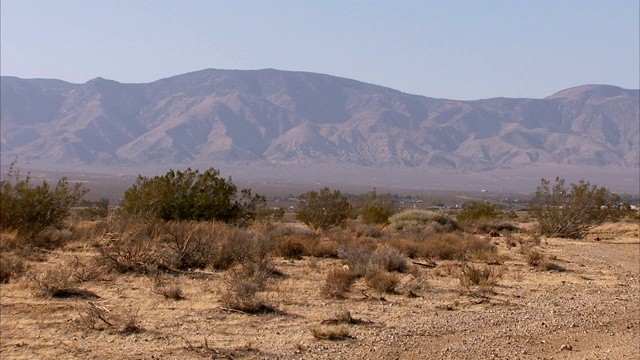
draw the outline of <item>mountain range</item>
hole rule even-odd
[[[469,172],[551,165],[637,169],[640,165],[640,90],[604,85],[585,85],[563,90],[542,99],[496,98],[471,101],[458,101],[414,95],[384,87],[323,74],[274,70],[225,70],[207,69],[141,84],[130,84],[97,78],[80,85],[49,79],[25,79],[1,76],[0,110],[2,159],[4,163],[18,157],[21,163],[32,165],[91,166],[100,168],[153,166],[171,168],[203,164],[332,164],[347,166],[459,171]]]

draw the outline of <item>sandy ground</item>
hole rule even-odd
[[[119,275],[108,281],[82,282],[82,287],[99,294],[100,300],[36,298],[25,280],[0,285],[1,359],[321,359],[416,359],[427,358],[450,359],[636,359],[640,357],[640,246],[637,223],[605,224],[593,230],[585,240],[545,239],[535,249],[568,271],[546,271],[528,265],[518,246],[510,247],[503,237],[494,239],[505,259],[498,267],[503,275],[492,293],[470,293],[462,288],[455,274],[458,263],[439,261],[434,269],[416,265],[413,273],[400,274],[402,282],[396,294],[378,294],[358,280],[346,299],[330,299],[322,295],[321,289],[328,269],[342,265],[339,259],[274,260],[275,266],[284,276],[273,279],[260,297],[277,311],[267,314],[251,315],[225,309],[219,301],[225,273],[185,274],[173,278],[184,290],[185,300],[169,300],[152,292],[153,280],[141,275]],[[33,265],[44,267],[57,263],[72,255],[90,256],[86,250],[76,248],[75,253],[59,251],[49,254],[47,262]],[[341,330],[348,336],[338,340],[321,340],[313,336],[312,329]],[[87,325],[88,313],[93,305],[101,308],[113,327],[99,320],[92,326]],[[122,334],[117,328],[128,314],[141,329],[137,332]],[[343,324],[325,324],[332,319],[340,319],[347,311],[355,321]]]

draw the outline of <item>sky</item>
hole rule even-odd
[[[423,0],[128,0],[1,0],[0,5],[0,74],[25,78],[55,78],[78,84],[99,77],[126,83],[143,83],[207,68],[228,69],[274,69],[322,73],[389,87],[408,93],[446,99],[471,100],[495,97],[543,98],[563,89],[586,84],[607,84],[632,89],[640,88],[640,5],[638,0],[599,1],[595,0],[503,0],[499,1]]]

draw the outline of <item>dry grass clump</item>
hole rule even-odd
[[[455,231],[459,229],[457,222],[448,216],[437,212],[422,210],[406,210],[399,213],[395,214],[389,218],[389,227],[398,231],[407,232],[411,232],[428,235],[429,234]]]
[[[105,239],[106,245],[100,249],[99,261],[110,269],[120,273],[132,272],[141,273],[148,273],[151,267],[161,262],[162,258],[162,253],[158,236],[158,226],[154,224],[128,223],[123,223],[118,227],[114,228],[110,233],[105,234]]]
[[[232,268],[235,264],[254,263],[259,263],[269,258],[274,249],[274,241],[257,231],[230,228],[223,241],[219,243],[216,251],[212,254],[211,267],[217,270],[224,270]]]
[[[402,252],[395,248],[388,246],[384,246],[378,248],[372,253],[370,258],[370,262],[381,269],[390,272],[396,271],[399,272],[405,272],[409,270],[409,265],[406,256]]]
[[[207,267],[211,254],[215,249],[217,231],[216,225],[209,223],[190,221],[168,222],[163,230],[163,238],[171,253],[169,261],[172,267],[179,269],[201,269]]]
[[[288,235],[277,238],[275,242],[275,246],[276,254],[286,259],[298,260],[302,258],[302,256],[308,255],[308,238],[303,237],[295,235]]]
[[[151,291],[156,294],[161,295],[166,299],[171,299],[176,301],[185,299],[185,297],[182,288],[179,283],[170,281],[166,278],[161,276],[156,276]]]
[[[347,265],[348,269],[360,276],[365,276],[369,273],[379,271],[371,261],[375,249],[370,247],[353,243],[346,243],[338,249],[338,255],[343,261]]]
[[[262,257],[243,261],[237,266],[229,270],[224,286],[221,292],[220,300],[226,308],[250,314],[275,312],[275,309],[271,306],[267,305],[259,295],[259,293],[264,291],[269,284],[270,280],[277,272],[272,268],[270,258],[263,254]]]
[[[398,286],[400,282],[400,280],[397,274],[383,271],[379,271],[377,272],[368,274],[365,278],[365,284],[370,287],[381,293],[395,293]]]
[[[310,332],[314,338],[324,340],[343,340],[347,339],[352,338],[349,330],[347,326],[342,325],[340,326],[314,326],[310,328]]]
[[[502,276],[502,272],[495,268],[486,266],[481,267],[477,267],[471,264],[465,264],[460,265],[458,277],[460,284],[466,291],[471,293],[474,289],[478,292],[483,293],[492,293],[494,288],[498,281]]]
[[[91,298],[101,298],[92,291],[76,287],[77,283],[73,278],[71,270],[63,266],[52,266],[42,271],[37,272],[33,271],[24,278],[31,289],[34,296],[44,298],[66,298],[70,297]]]
[[[343,268],[332,268],[327,273],[324,284],[321,290],[322,294],[328,297],[337,298],[345,298],[347,292],[349,292],[352,286],[358,277],[358,274],[351,270]]]
[[[26,265],[22,258],[11,253],[6,253],[2,252],[0,255],[0,283],[7,283],[11,281],[18,278],[23,274],[26,269]]]
[[[83,327],[92,330],[98,330],[100,331],[108,329],[112,330],[123,335],[127,335],[144,331],[140,323],[140,309],[136,307],[131,307],[122,309],[110,310],[106,307],[90,301],[88,301],[86,306],[83,311],[78,310],[79,319],[77,319],[77,323]]]
[[[466,260],[473,257],[482,257],[484,253],[492,253],[496,252],[495,246],[487,239],[456,233],[448,233],[446,234],[435,234],[418,243],[418,247],[417,252],[420,257],[427,259],[454,260]]]

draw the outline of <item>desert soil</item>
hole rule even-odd
[[[276,258],[273,263],[283,276],[272,280],[266,292],[259,294],[276,312],[252,315],[226,309],[219,301],[225,274],[211,272],[182,274],[174,278],[184,291],[185,300],[169,300],[152,292],[153,280],[143,275],[119,275],[108,281],[88,281],[81,286],[98,294],[100,299],[91,300],[75,298],[56,299],[35,297],[26,279],[0,285],[1,357],[5,359],[343,359],[634,359],[640,358],[640,247],[637,223],[606,224],[595,229],[583,240],[545,239],[535,248],[567,271],[547,271],[528,265],[520,250],[521,245],[509,246],[505,238],[494,238],[504,258],[500,266],[502,276],[492,293],[469,292],[461,287],[455,274],[458,264],[441,260],[432,268],[416,265],[412,273],[401,274],[402,282],[396,294],[378,294],[359,279],[344,300],[324,297],[321,290],[328,269],[342,265],[338,259],[305,258],[293,261]],[[140,331],[125,334],[99,320],[92,327],[87,324],[90,302],[102,309],[113,319],[131,313]],[[71,256],[91,256],[90,249],[75,248],[48,254],[47,261],[32,264],[32,268],[55,266]],[[340,340],[321,340],[312,336],[312,329],[342,330],[349,334]],[[346,324],[328,324],[347,312],[356,320]]]

